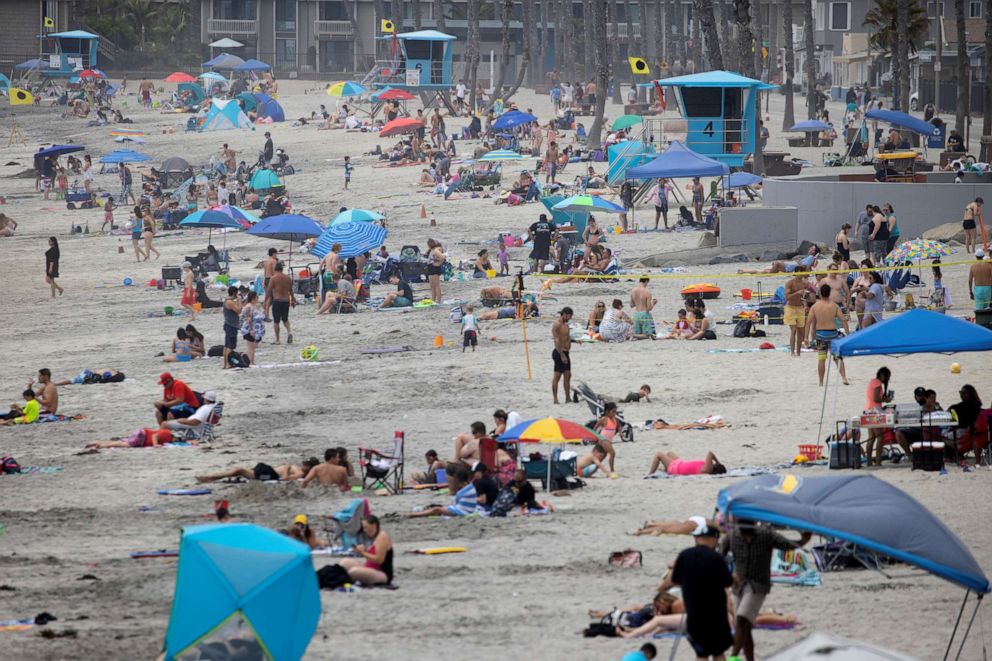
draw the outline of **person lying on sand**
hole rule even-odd
[[[230,478],[241,477],[248,480],[271,481],[293,481],[304,478],[312,469],[320,464],[319,458],[312,457],[299,464],[285,464],[274,467],[264,463],[258,463],[252,468],[236,466],[218,473],[196,476],[196,481],[200,483],[212,482]]]
[[[337,449],[326,449],[324,456],[324,462],[310,469],[304,479],[302,485],[305,489],[312,480],[323,486],[338,486],[341,491],[348,491],[350,487],[347,469],[340,465],[340,457]]]
[[[649,475],[656,473],[660,465],[664,467],[668,474],[682,476],[704,474],[724,474],[728,471],[725,466],[718,461],[713,452],[708,451],[705,460],[682,460],[674,452],[657,452],[652,460]]]
[[[610,472],[603,463],[607,456],[607,450],[597,442],[592,448],[590,452],[578,458],[576,466],[578,474],[584,478],[591,478],[597,471],[601,471],[605,475],[610,475]]]
[[[648,614],[647,606],[635,611],[626,611],[621,614],[621,623],[616,628],[617,637],[634,638],[659,633],[678,631],[682,625],[685,611],[683,600],[665,591],[656,596],[651,606],[651,617],[643,622],[643,618]],[[759,613],[754,624],[769,626],[793,626],[799,624],[798,618],[793,615],[786,616],[770,610]],[[727,596],[728,617],[732,625],[735,617],[733,601]]]
[[[511,290],[498,286],[489,286],[481,288],[480,297],[483,302],[488,301],[511,301],[515,298],[514,294]]]
[[[83,450],[96,450],[108,448],[130,447],[134,448],[151,447],[158,447],[176,440],[172,432],[166,429],[151,429],[143,428],[135,430],[127,439],[115,439],[103,441],[95,441],[87,444]],[[196,445],[195,441],[190,443]]]
[[[469,479],[469,471],[467,467],[452,463],[448,468],[448,492],[455,493],[452,505],[443,506],[439,505],[430,506],[420,511],[407,513],[406,516],[410,518],[417,518],[433,516],[464,516],[475,514],[478,508],[478,497],[476,489]]]
[[[763,274],[786,273],[793,273],[799,266],[804,267],[804,271],[815,271],[820,251],[819,247],[814,245],[810,247],[806,255],[800,258],[799,256],[788,262],[777,260],[772,262],[771,266],[765,269],[756,270],[738,269],[737,274]]]
[[[686,520],[675,521],[671,520],[661,521],[646,521],[643,526],[631,533],[636,536],[647,535],[659,536],[665,534],[679,534],[690,535],[702,526],[715,525],[704,517],[699,515],[689,516]]]
[[[88,384],[113,383],[124,380],[124,373],[112,368],[98,368],[92,370],[86,369],[70,379],[65,379],[53,382],[57,386]]]
[[[729,426],[719,415],[713,415],[690,423],[671,424],[661,419],[653,420],[652,428],[656,430],[696,430],[719,429]]]
[[[539,317],[539,309],[536,303],[528,301],[524,301],[521,306],[517,305],[484,310],[476,315],[478,321],[485,321],[503,319],[514,319],[518,320],[524,317]],[[523,317],[519,314],[523,311]]]

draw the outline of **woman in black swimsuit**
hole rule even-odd
[[[427,260],[427,273],[431,291],[431,298],[437,305],[441,300],[441,288],[440,284],[443,271],[443,266],[446,260],[442,245],[433,239],[429,239],[427,245],[428,249]]]
[[[59,276],[59,267],[60,251],[57,238],[53,236],[49,238],[49,249],[45,252],[46,264],[46,275],[45,282],[50,285],[52,298],[56,297],[56,290],[60,296],[65,292],[55,281]]]
[[[845,262],[850,260],[850,242],[847,233],[851,226],[850,224],[846,223],[842,225],[840,232],[836,235],[836,242],[837,252],[839,252]]]

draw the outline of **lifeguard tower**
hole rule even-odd
[[[645,117],[643,140],[664,146],[673,139],[681,140],[693,151],[733,167],[742,167],[748,155],[753,154],[757,134],[756,98],[757,92],[776,89],[775,86],[728,71],[710,71],[705,73],[674,77],[655,81],[660,87],[672,87],[681,119],[679,129],[666,131],[667,119]]]
[[[98,66],[97,56],[100,36],[81,30],[74,30],[65,32],[50,33],[40,35],[41,43],[42,63],[48,67],[39,69],[40,73],[47,78],[69,78],[76,72],[83,69],[92,69]]]
[[[402,89],[413,94],[420,94],[426,108],[443,105],[454,113],[449,96],[452,85],[452,63],[455,37],[435,30],[423,30],[401,34],[381,36],[377,40],[377,59],[374,67],[365,78],[364,83],[378,89],[388,87]]]

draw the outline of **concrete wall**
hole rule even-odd
[[[885,183],[842,182],[803,178],[781,179],[768,178],[764,180],[763,203],[769,207],[796,207],[798,211],[798,239],[832,244],[835,236],[843,222],[854,224],[859,213],[870,203],[880,205],[890,201],[894,207],[903,239],[916,238],[927,230],[944,223],[961,220],[965,205],[978,196],[992,201],[992,184]]]
[[[790,243],[798,246],[798,211],[796,207],[736,207],[722,209],[720,213],[720,228],[719,245],[723,248],[759,244],[779,244]]]

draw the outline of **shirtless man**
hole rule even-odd
[[[237,169],[236,153],[233,149],[229,148],[228,144],[224,142],[222,150],[222,160],[226,170],[226,174],[233,174]]]
[[[324,455],[325,461],[309,470],[303,481],[302,486],[305,488],[311,481],[316,480],[319,485],[326,486],[337,485],[341,491],[348,491],[350,488],[348,477],[347,469],[339,464],[339,452],[335,449],[327,449]]]
[[[341,265],[341,260],[339,254],[343,247],[338,243],[332,245],[331,251],[323,258],[320,269],[324,272],[333,274],[338,272]]]
[[[489,300],[506,301],[510,301],[514,299],[514,295],[512,291],[499,286],[490,286],[482,288],[480,295],[480,299],[484,301]]]
[[[552,356],[554,367],[552,382],[553,402],[559,405],[558,392],[559,379],[564,375],[564,389],[566,400],[570,399],[571,395],[570,381],[571,377],[571,368],[570,355],[571,341],[569,327],[569,323],[573,315],[573,310],[569,307],[564,307],[561,312],[559,318],[553,324],[551,329],[554,346]]]
[[[525,301],[518,305],[506,306],[498,308],[491,308],[477,313],[476,317],[477,321],[485,321],[503,319],[521,319],[521,311],[524,318],[538,316],[539,312],[538,306],[534,303],[529,301]]]
[[[43,368],[38,371],[38,383],[42,386],[36,392],[42,413],[57,414],[59,402],[57,388],[51,377],[51,371],[47,368]],[[27,388],[32,388],[34,384],[34,380],[30,380]]]
[[[270,248],[268,251],[268,256],[263,265],[263,289],[267,290],[270,281],[275,272],[275,267],[279,260],[277,256],[278,252],[277,248]]]
[[[275,272],[270,281],[265,293],[265,311],[272,316],[275,335],[275,344],[280,344],[280,322],[285,326],[287,334],[287,344],[292,344],[293,336],[289,321],[289,307],[295,307],[296,302],[293,293],[293,283],[292,278],[283,272],[283,265],[280,261],[275,267]]]
[[[980,246],[975,252],[976,262],[969,268],[968,284],[970,296],[975,301],[975,310],[981,310],[992,307],[992,261],[985,260],[985,252]]]
[[[604,475],[612,475],[604,464],[607,454],[606,450],[601,445],[597,443],[592,448],[590,452],[578,458],[576,465],[577,473],[582,477],[587,479],[593,476],[596,472],[600,472]]]
[[[830,300],[838,306],[842,315],[847,317],[847,305],[850,300],[850,293],[846,279],[837,272],[840,267],[834,263],[827,266],[828,275],[819,280],[818,285],[827,284],[831,289]]]
[[[292,481],[305,477],[311,469],[321,464],[315,456],[304,461],[301,465],[291,464],[284,464],[273,468],[265,463],[258,463],[254,468],[236,467],[214,474],[196,476],[196,481],[202,483],[211,482],[234,477],[242,477],[249,480],[271,481],[275,480]]]
[[[965,249],[967,253],[975,253],[976,244],[976,235],[977,221],[981,216],[981,212],[983,201],[982,197],[977,197],[974,201],[967,204],[964,211],[963,226],[965,233]]]
[[[819,289],[819,299],[811,308],[806,322],[804,336],[808,337],[815,332],[815,340],[819,348],[818,359],[819,386],[823,386],[825,366],[831,342],[839,337],[839,327],[843,327],[845,334],[849,334],[849,327],[847,317],[842,315],[840,307],[831,300],[833,290],[829,284],[823,282]],[[837,362],[842,379],[845,385],[849,385],[846,374],[843,358],[838,358]]]
[[[480,439],[487,436],[486,429],[486,425],[482,422],[477,421],[470,424],[471,434],[461,433],[454,438],[455,443],[454,448],[454,462],[459,463],[463,463],[470,466],[481,460],[480,443]]]
[[[790,356],[800,356],[804,334],[804,330],[806,322],[806,314],[804,297],[807,289],[807,274],[804,270],[798,269],[794,272],[794,277],[788,280],[785,286],[785,302],[783,323],[790,328]]]
[[[806,255],[800,259],[797,255],[793,260],[787,262],[778,260],[772,262],[771,266],[765,269],[758,270],[738,269],[737,274],[761,274],[790,273],[799,271],[802,268],[808,271],[815,271],[818,262],[820,258],[820,251],[818,246],[815,245],[810,247]]]
[[[636,339],[643,339],[647,338],[656,339],[654,322],[650,312],[657,303],[657,299],[652,297],[651,293],[648,289],[649,278],[644,277],[639,280],[639,284],[630,293],[630,304],[634,308],[633,321],[633,334]]]

